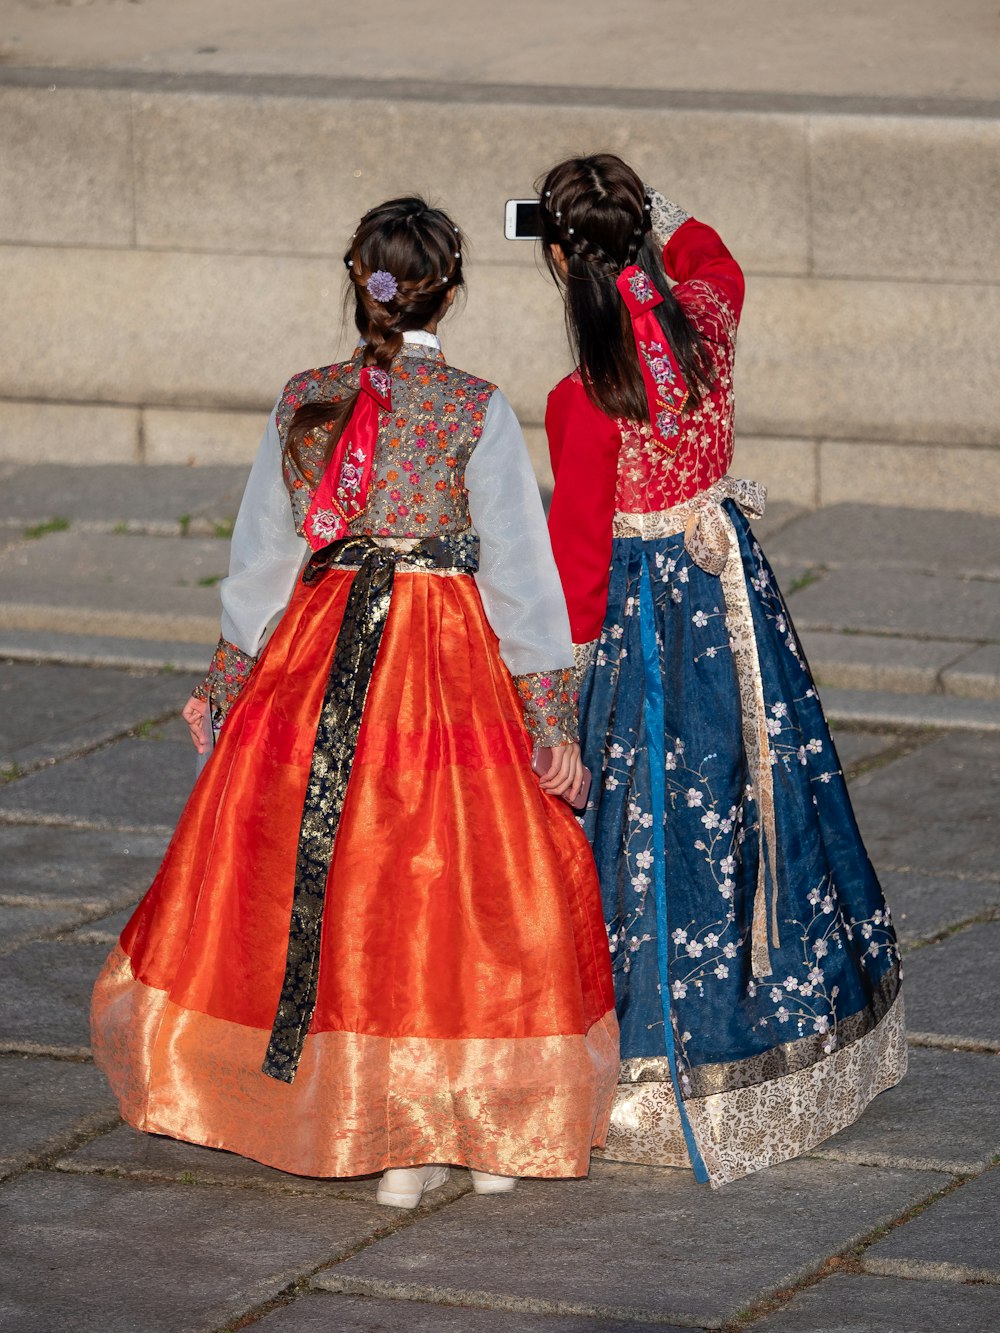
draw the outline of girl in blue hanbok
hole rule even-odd
[[[907,1067],[898,947],[880,886],[863,846],[819,699],[781,594],[747,520],[763,513],[764,488],[728,475],[733,448],[733,359],[744,288],[743,273],[715,232],[651,190],[618,157],[602,155],[563,162],[546,175],[540,195],[544,253],[566,299],[567,325],[579,365],[550,394],[546,422],[555,482],[549,529],[569,609],[580,677],[581,745],[596,782],[583,821],[597,860],[614,971],[623,1060],[607,1153],[618,1160],[693,1167],[697,1177],[717,1185],[806,1151],[856,1119],[875,1095],[899,1081]]]

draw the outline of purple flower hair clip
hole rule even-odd
[[[389,271],[378,270],[371,273],[367,283],[367,290],[374,299],[384,304],[392,300],[398,290],[398,281]]]

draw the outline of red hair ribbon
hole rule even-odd
[[[650,422],[654,438],[669,450],[676,450],[679,431],[678,417],[687,402],[689,392],[679,366],[662,328],[653,311],[664,299],[643,269],[631,264],[623,270],[616,283],[630,316],[649,408]]]
[[[365,510],[373,466],[380,411],[391,411],[391,376],[380,368],[363,367],[360,374],[360,391],[356,404],[335,448],[314,495],[305,519],[304,534],[313,550],[318,550],[347,536],[349,523]]]

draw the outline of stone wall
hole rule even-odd
[[[55,74],[59,87],[0,85],[0,458],[148,462],[248,460],[268,409],[289,373],[336,358],[344,350],[341,251],[360,211],[384,196],[417,189],[451,210],[470,238],[467,301],[443,329],[450,358],[502,384],[523,419],[539,461],[545,393],[567,366],[559,300],[531,246],[502,238],[503,200],[531,192],[533,178],[562,154],[605,148],[623,153],[652,182],[719,229],[749,274],[738,364],[739,470],[767,481],[773,496],[808,503],[855,500],[1000,512],[1000,378],[995,369],[1000,332],[1000,127],[995,119],[809,111],[774,112],[646,106],[532,104],[530,100],[447,102],[296,95],[294,81],[276,91],[193,91],[152,85],[74,87]]]

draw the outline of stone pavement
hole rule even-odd
[[[217,637],[218,599],[215,586],[227,570],[227,541],[246,474],[246,466],[21,465],[0,462],[0,652],[17,658],[200,669]],[[791,607],[831,714],[839,720],[876,725],[1000,728],[1000,517],[844,503],[815,509],[777,502],[756,527]],[[550,479],[546,457],[537,448],[533,454],[544,491]],[[742,470],[738,447],[733,471]]]
[[[526,1333],[584,1333],[650,1326],[776,1333],[915,1333],[1000,1327],[1000,877],[997,800],[1000,783],[1000,520],[844,505],[813,511],[777,505],[758,527],[819,673],[867,842],[884,880],[904,945],[912,1066],[904,1083],[878,1099],[858,1123],[804,1158],[714,1192],[695,1185],[689,1173],[597,1162],[586,1182],[524,1182],[510,1198],[475,1198],[463,1172],[412,1216],[375,1207],[374,1182],[301,1180],[224,1153],[138,1134],[123,1125],[88,1052],[87,1000],[96,971],[153,874],[193,777],[193,759],[178,712],[215,636],[217,590],[243,471],[230,468],[6,467],[0,482],[0,1191],[5,1241],[0,1267],[0,1329],[14,1333],[215,1333],[242,1328],[278,1333],[333,1329]]]

